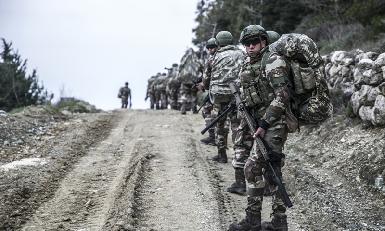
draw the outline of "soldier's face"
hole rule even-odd
[[[217,48],[208,48],[209,54],[212,55],[216,52]]]
[[[266,46],[266,41],[264,40],[261,41],[258,39],[254,40],[253,40],[245,42],[244,44],[246,51],[249,54],[247,55],[252,55],[259,54],[262,49]]]

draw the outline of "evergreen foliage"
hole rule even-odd
[[[304,33],[314,39],[325,52],[336,49],[368,48],[381,52],[385,51],[385,41],[384,37],[385,27],[385,0],[369,0],[365,1],[357,0],[199,0],[197,7],[197,15],[196,19],[197,25],[193,30],[195,36],[193,40],[193,44],[199,44],[204,42],[215,35],[218,31],[227,30],[233,34],[234,38],[238,39],[241,31],[245,26],[252,24],[259,24],[263,26],[267,29],[276,31],[281,34],[295,32]],[[362,44],[368,44],[373,46],[371,47],[365,46]]]
[[[14,108],[33,105],[49,103],[53,96],[53,94],[49,94],[44,88],[42,84],[39,84],[36,70],[33,70],[29,76],[26,72],[27,66],[27,60],[23,60],[19,54],[13,50],[11,41],[8,43],[5,39],[1,39],[3,49],[0,55],[0,110],[10,111]]]

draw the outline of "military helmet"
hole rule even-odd
[[[262,26],[258,25],[249,25],[242,30],[239,41],[243,44],[246,40],[253,38],[258,38],[258,37],[267,39],[268,37],[268,35],[266,31]]]
[[[280,38],[280,34],[274,31],[267,31],[268,37],[268,43],[271,44],[278,40]]]
[[[218,45],[220,46],[224,46],[233,44],[233,38],[232,34],[228,31],[222,31],[218,32],[218,33],[215,38],[217,42]]]
[[[216,39],[214,38],[210,38],[206,43],[206,47],[207,49],[212,48],[216,48],[218,46],[217,43]]]

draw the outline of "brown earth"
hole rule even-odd
[[[200,115],[181,115],[176,111],[119,110],[110,113],[80,114],[65,120],[56,119],[54,125],[46,127],[46,134],[33,142],[33,147],[25,149],[26,142],[18,144],[19,149],[8,149],[0,160],[0,230],[226,230],[230,223],[242,219],[247,197],[227,193],[225,188],[233,182],[233,169],[231,164],[218,164],[209,159],[216,154],[216,147],[203,145],[199,141],[202,137],[199,132],[202,128],[203,121]],[[290,135],[285,151],[287,155],[285,170],[287,187],[294,204],[288,211],[289,221],[289,230],[385,230],[384,199],[382,192],[373,188],[374,177],[384,172],[384,129],[365,129],[338,116],[320,126],[302,128],[301,132]],[[40,164],[10,168],[4,168],[14,161],[32,157],[42,160]],[[269,220],[270,197],[264,203],[263,220]]]

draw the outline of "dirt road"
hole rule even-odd
[[[247,197],[227,193],[225,188],[233,182],[233,171],[230,154],[228,164],[218,164],[209,159],[216,154],[216,147],[203,145],[198,141],[203,137],[199,134],[203,121],[200,115],[191,115],[183,116],[174,111],[129,110],[90,116],[81,120],[69,121],[57,137],[41,144],[40,164],[5,169],[0,164],[0,229],[5,230],[175,230],[226,230],[229,224],[243,217]],[[310,158],[300,158],[301,154],[291,142],[288,147],[287,184],[295,206],[289,210],[289,230],[385,230],[384,205],[378,194],[365,194],[370,191],[361,186],[359,195],[343,176],[326,185],[322,184],[324,175],[333,175],[333,169],[313,168],[314,161]],[[358,209],[363,219],[350,218],[364,195],[373,197],[364,201],[365,205]],[[270,212],[268,208],[263,214],[263,219],[268,221]],[[343,205],[334,197],[328,197],[329,192],[338,198],[343,198]],[[374,216],[364,216],[365,212],[374,211]],[[269,208],[269,197],[264,203],[264,207]],[[345,212],[346,208],[351,208],[350,212]]]

